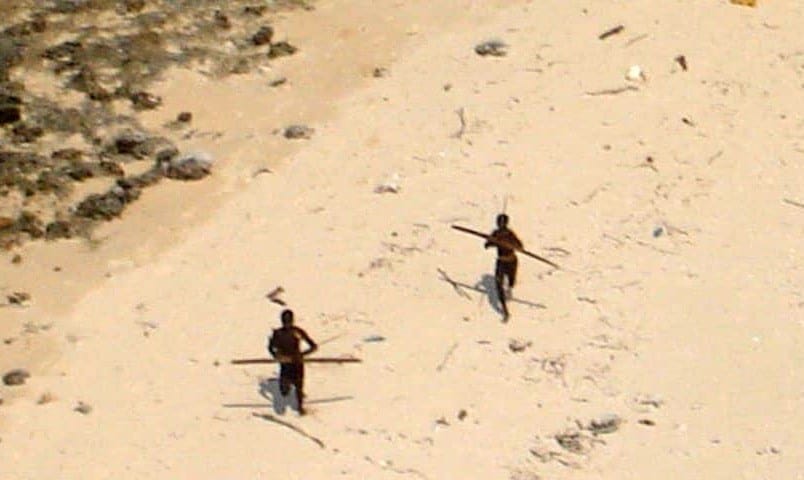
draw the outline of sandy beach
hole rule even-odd
[[[22,367],[32,374],[22,386],[0,386],[0,479],[119,479],[340,478],[509,479],[804,479],[804,448],[798,438],[804,427],[804,268],[801,263],[804,227],[804,4],[790,0],[760,1],[755,9],[722,1],[468,1],[319,0],[313,10],[284,13],[273,24],[300,52],[256,72],[213,81],[198,71],[172,68],[152,90],[165,100],[161,108],[139,113],[143,125],[157,130],[183,110],[193,112],[194,137],[176,140],[183,150],[208,152],[215,159],[213,174],[202,182],[159,184],[88,241],[31,242],[0,255],[0,293],[29,292],[30,305],[0,307],[0,373]],[[300,416],[277,395],[275,365],[233,366],[231,359],[267,356],[266,341],[283,308],[265,295],[281,285],[281,298],[298,315],[298,323],[320,343],[320,356],[357,355],[360,365],[308,365],[306,387],[309,415]],[[560,271],[521,255],[510,321],[503,324],[493,286],[494,253],[477,238],[450,229],[455,224],[490,232],[503,208],[526,248],[562,266]],[[502,42],[505,55],[478,55],[475,46],[490,39]],[[314,129],[308,139],[287,139],[281,132],[296,123]]]

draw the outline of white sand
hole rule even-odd
[[[189,109],[200,132],[216,132],[183,145],[210,151],[218,158],[214,179],[198,184],[167,184],[151,190],[119,221],[102,228],[94,251],[81,242],[27,246],[21,266],[2,266],[5,291],[28,290],[35,299],[30,309],[2,309],[7,332],[18,332],[25,321],[52,326],[6,345],[1,367],[27,366],[34,375],[25,387],[3,388],[0,478],[222,479],[227,478],[600,478],[804,478],[803,428],[804,276],[801,259],[804,209],[786,201],[804,202],[804,89],[804,6],[794,1],[763,2],[755,9],[718,2],[481,2],[332,1],[309,13],[290,15],[280,28],[303,52],[277,63],[274,71],[212,83],[191,72],[175,72],[157,91],[167,104],[145,120],[154,126]],[[320,355],[358,354],[361,365],[308,367],[309,417],[275,413],[258,385],[276,372],[271,366],[234,367],[230,358],[264,356],[265,336],[277,325],[280,308],[263,297],[280,284],[305,329],[322,344]],[[471,286],[493,271],[493,252],[481,250],[482,241],[450,230],[452,222],[489,231],[506,198],[512,225],[528,248],[564,266],[559,272],[522,257],[516,297],[544,305],[542,309],[511,303],[512,321],[503,325],[486,296],[468,289],[466,299],[440,278],[438,269]],[[597,437],[583,456],[570,454],[552,436],[609,412],[625,419],[618,432]],[[294,122],[315,127],[313,139],[290,142],[271,132]],[[324,449],[288,429],[252,416],[254,411],[275,414],[324,442]],[[505,58],[479,57],[472,47],[490,37],[511,45]],[[401,192],[376,194],[373,188],[397,173]],[[623,77],[631,65],[640,64],[648,80],[629,84]],[[602,42],[596,35],[620,23],[625,31]],[[509,352],[509,339],[533,342],[523,353]],[[627,85],[638,87],[617,95],[584,95]],[[270,89],[268,81],[286,74],[290,85]],[[87,416],[72,410],[80,400],[94,407]],[[690,65],[686,73],[672,60],[681,53]],[[50,391],[57,400],[37,406],[41,393]],[[374,67],[388,67],[388,77],[372,78]],[[457,138],[461,107],[467,127]],[[377,334],[387,340],[368,344],[362,339]]]

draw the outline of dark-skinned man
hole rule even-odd
[[[271,354],[280,363],[280,377],[279,381],[281,395],[286,396],[289,392],[292,385],[295,389],[299,414],[304,416],[305,412],[303,405],[304,364],[303,357],[317,350],[317,345],[304,330],[294,325],[294,312],[286,308],[281,314],[282,327],[273,331],[269,342],[268,349]],[[301,351],[301,341],[305,342],[308,346],[307,350]]]
[[[505,214],[501,214],[496,217],[497,229],[490,234],[491,239],[485,243],[485,248],[496,247],[498,255],[495,267],[495,284],[503,312],[503,321],[507,321],[509,317],[509,313],[506,303],[506,297],[503,283],[507,279],[509,290],[513,288],[516,278],[518,260],[515,253],[515,249],[523,249],[523,244],[514,232],[508,228],[509,217]]]

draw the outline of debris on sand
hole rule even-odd
[[[396,194],[401,192],[400,177],[398,173],[393,173],[390,177],[375,187],[374,192],[378,194],[392,193]]]
[[[510,339],[508,346],[510,351],[515,353],[519,353],[524,351],[532,345],[532,341],[527,341],[516,339]]]
[[[593,435],[607,434],[616,432],[619,428],[622,422],[622,418],[615,414],[606,414],[590,421],[586,427]]]
[[[618,34],[624,31],[625,27],[622,25],[618,25],[614,27],[607,30],[599,35],[598,38],[600,40],[604,40],[610,37]]]
[[[295,124],[286,127],[284,131],[284,137],[288,139],[310,139],[315,131],[314,128],[304,125],[299,124]]]
[[[30,376],[30,374],[27,370],[21,369],[14,369],[4,374],[3,378],[3,383],[8,386],[18,386],[23,385]]]
[[[485,41],[475,46],[475,52],[481,56],[494,56],[499,57],[506,56],[507,54],[508,45],[504,42],[496,39]]]
[[[29,302],[31,297],[27,292],[14,292],[6,297],[9,304],[22,306]]]
[[[73,410],[79,413],[86,415],[92,412],[92,406],[89,405],[82,401],[79,401],[77,405]]]
[[[273,28],[269,26],[262,26],[251,38],[252,42],[255,46],[259,46],[267,44],[270,44],[274,34]]]

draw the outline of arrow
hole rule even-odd
[[[462,232],[481,237],[494,244],[502,247],[517,251],[547,264],[556,269],[561,269],[558,265],[547,259],[526,250],[496,239],[488,234],[457,225],[452,225],[452,228]]]

